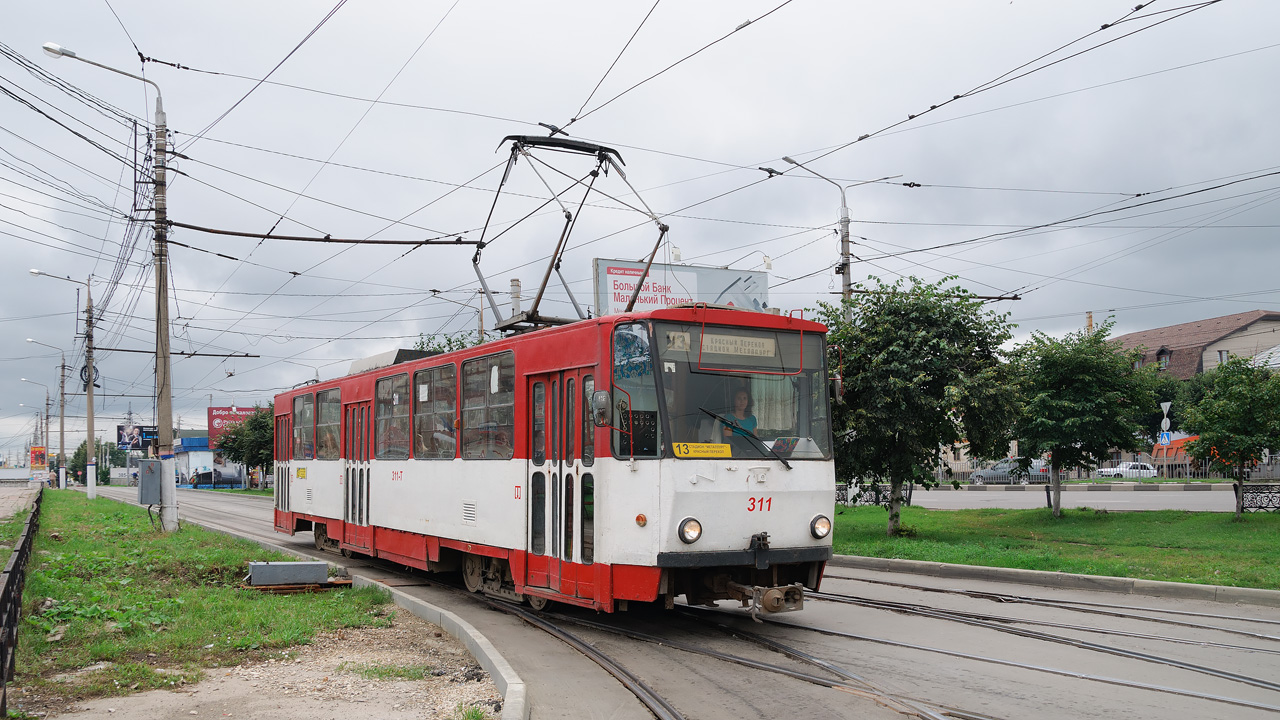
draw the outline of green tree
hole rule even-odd
[[[1153,446],[1158,441],[1161,430],[1161,423],[1165,416],[1158,404],[1169,401],[1171,405],[1168,417],[1170,421],[1170,431],[1181,430],[1186,405],[1181,402],[1186,382],[1166,372],[1147,372],[1141,374],[1148,380],[1154,399],[1153,404],[1145,408],[1138,408],[1134,418],[1139,426],[1142,439]]]
[[[97,484],[102,485],[110,484],[110,467],[122,467],[126,465],[127,459],[126,452],[118,449],[115,443],[99,441],[97,458],[106,458],[107,462],[98,462],[97,467]],[[84,475],[87,464],[87,443],[83,441],[67,460],[68,476],[68,482],[79,480],[83,482],[88,482]]]
[[[1139,350],[1125,351],[1108,339],[1112,323],[1108,321],[1092,332],[1081,330],[1056,339],[1038,331],[1013,353],[1025,407],[1015,427],[1022,454],[1029,457],[1051,453],[1050,474],[1054,517],[1061,516],[1061,473],[1069,469],[1094,467],[1109,459],[1111,449],[1137,450],[1143,441],[1144,428],[1136,419],[1156,403],[1151,374],[1157,371],[1153,365],[1139,370],[1134,367],[1141,354]]]
[[[241,421],[227,425],[222,434],[218,439],[218,447],[229,461],[242,464],[249,468],[260,467],[267,473],[271,472],[274,454],[274,414],[273,403],[265,407],[255,406],[255,412]]]
[[[1233,357],[1206,375],[1205,395],[1186,409],[1186,430],[1200,436],[1186,445],[1188,453],[1203,463],[1231,475],[1243,486],[1249,469],[1260,460],[1263,450],[1280,447],[1280,378],[1270,370],[1238,357]],[[1242,518],[1243,496],[1237,492],[1236,519]]]
[[[943,450],[967,442],[971,456],[996,457],[1006,454],[1017,405],[1016,393],[1000,347],[1012,337],[1007,318],[984,309],[983,303],[961,289],[946,287],[954,277],[929,285],[913,278],[908,283],[878,284],[840,306],[820,303],[818,319],[829,327],[828,343],[843,352],[843,402],[833,405],[837,476],[843,479],[863,478],[888,480],[890,488],[888,535],[899,535],[903,482],[916,481],[928,487],[936,484],[932,470],[940,464]],[[852,321],[846,319],[846,310],[852,310]]]
[[[468,348],[481,344],[475,335],[469,332],[450,335],[437,333],[428,337],[421,333],[413,349],[421,351],[428,351],[438,353],[444,353]]]

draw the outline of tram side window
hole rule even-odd
[[[287,416],[282,415],[275,418],[275,460],[283,462],[288,460],[288,452],[291,440],[289,434]]]
[[[401,460],[409,458],[410,435],[409,375],[405,374],[379,379],[375,387],[375,459]]]
[[[315,455],[314,433],[315,435],[314,396],[310,394],[294,397],[293,406],[293,459],[314,459]]]
[[[643,322],[616,326],[613,340],[613,414],[615,428],[612,433],[613,453],[618,457],[656,457],[662,447],[656,388],[649,330]]]
[[[505,353],[464,362],[462,368],[463,421],[462,426],[462,457],[469,459],[510,459],[514,453],[514,428],[515,366],[513,352]]]
[[[316,458],[323,460],[335,460],[339,458],[340,452],[339,432],[341,417],[341,409],[340,392],[337,388],[317,393],[317,420],[316,431],[317,449]]]
[[[591,397],[595,389],[593,375],[584,375],[582,383],[583,390],[582,401],[581,424],[582,437],[581,442],[582,446],[581,453],[583,466],[589,466],[594,464],[594,435],[595,429],[591,415]]]
[[[453,364],[417,372],[414,376],[415,395],[414,424],[415,442],[414,457],[420,459],[452,459],[455,455],[457,434],[455,429],[456,409],[456,372]]]

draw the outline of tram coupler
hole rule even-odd
[[[758,616],[761,611],[768,614],[802,610],[804,603],[804,586],[800,583],[775,587],[748,586],[730,580],[728,584],[728,591],[733,598],[739,600],[744,608],[749,607],[752,618],[757,622],[762,622]]]

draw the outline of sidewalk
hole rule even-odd
[[[15,515],[18,511],[31,507],[40,489],[39,487],[13,486],[0,486],[0,520],[7,519]]]

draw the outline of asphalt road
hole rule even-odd
[[[851,598],[810,598],[802,612],[771,616],[761,625],[723,602],[714,619],[740,631],[753,631],[816,655],[894,694],[962,710],[970,717],[1000,719],[1023,718],[1275,718],[1280,710],[1280,609],[1175,598],[1061,589],[985,580],[959,580],[830,566],[821,589]],[[905,717],[876,702],[844,691],[614,635],[586,632],[588,639],[620,659],[693,720],[738,720],[743,717]],[[431,585],[421,576],[383,563],[324,554],[323,558],[383,579],[465,618],[489,638],[528,684],[533,718],[651,718],[617,682],[565,645],[504,614],[493,612],[467,595]],[[314,554],[307,532],[289,538],[272,532],[270,499],[194,491],[179,491],[180,517]],[[552,606],[562,613],[772,663],[788,663],[780,655],[712,631],[677,613],[634,611],[611,616]],[[1043,499],[1043,492],[945,492],[958,500]],[[103,496],[133,499],[134,488],[103,488]],[[1112,493],[1080,493],[1078,502],[1108,500]],[[1154,502],[1164,499],[1126,492],[1121,500]],[[1160,495],[1231,497],[1230,493],[1149,493]]]

